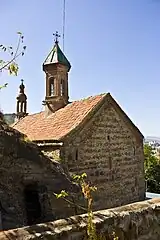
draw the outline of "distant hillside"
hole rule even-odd
[[[160,137],[148,136],[145,138],[145,142],[150,142],[154,141],[160,143]]]

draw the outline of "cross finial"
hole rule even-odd
[[[23,83],[24,81],[25,80],[21,79],[21,83],[19,87],[20,89],[20,93],[24,93],[24,89],[25,87]]]
[[[55,36],[55,43],[58,43],[58,39],[60,36],[58,33],[58,31],[55,32],[57,33],[53,33],[53,36]]]

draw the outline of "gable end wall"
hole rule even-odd
[[[145,196],[145,192],[144,169],[143,165],[144,161],[143,147],[143,143],[142,139],[137,140],[137,139],[126,123],[122,119],[109,102],[106,102],[80,132],[69,138],[64,144],[64,150],[63,148],[65,162],[70,172],[78,174],[86,172],[89,179],[92,185],[96,185],[98,189],[95,195],[95,203],[94,210],[113,207],[137,201],[144,200]]]

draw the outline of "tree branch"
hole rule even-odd
[[[16,33],[19,35],[17,46],[15,51],[14,56],[12,51],[11,53],[11,57],[13,54],[13,58],[12,56],[11,60],[7,61],[1,61],[3,62],[0,68],[0,71],[4,70],[3,69],[7,70],[7,67],[12,63],[16,64],[15,63],[14,61],[21,55],[23,56],[24,54],[24,52],[26,48],[26,46],[23,46],[23,51],[22,49],[19,53],[20,45],[22,42],[23,44],[23,38],[24,38],[21,32]],[[2,45],[0,45],[0,48],[1,46],[3,51],[3,48],[5,52],[7,48]],[[8,53],[9,52],[10,54],[10,49],[12,49],[12,47],[9,47]]]
[[[5,68],[10,64],[23,53],[21,51],[18,55],[13,57],[9,62],[5,63],[5,65],[4,65],[0,68],[0,72],[1,71]]]

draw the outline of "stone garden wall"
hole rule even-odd
[[[112,209],[105,210],[94,212],[96,226],[98,231],[102,233],[105,237],[105,239],[109,239],[108,237],[108,233],[111,233],[114,229],[120,240],[136,240],[134,239],[143,240],[156,240],[160,239],[160,200],[158,197],[157,199],[149,200],[135,203]],[[84,215],[75,216],[65,219],[55,221],[17,229],[6,231],[2,231],[0,234],[0,239],[6,240],[10,239],[14,240],[19,239],[19,240],[40,239],[76,240],[83,240],[86,234],[87,218],[87,214],[82,214]]]

